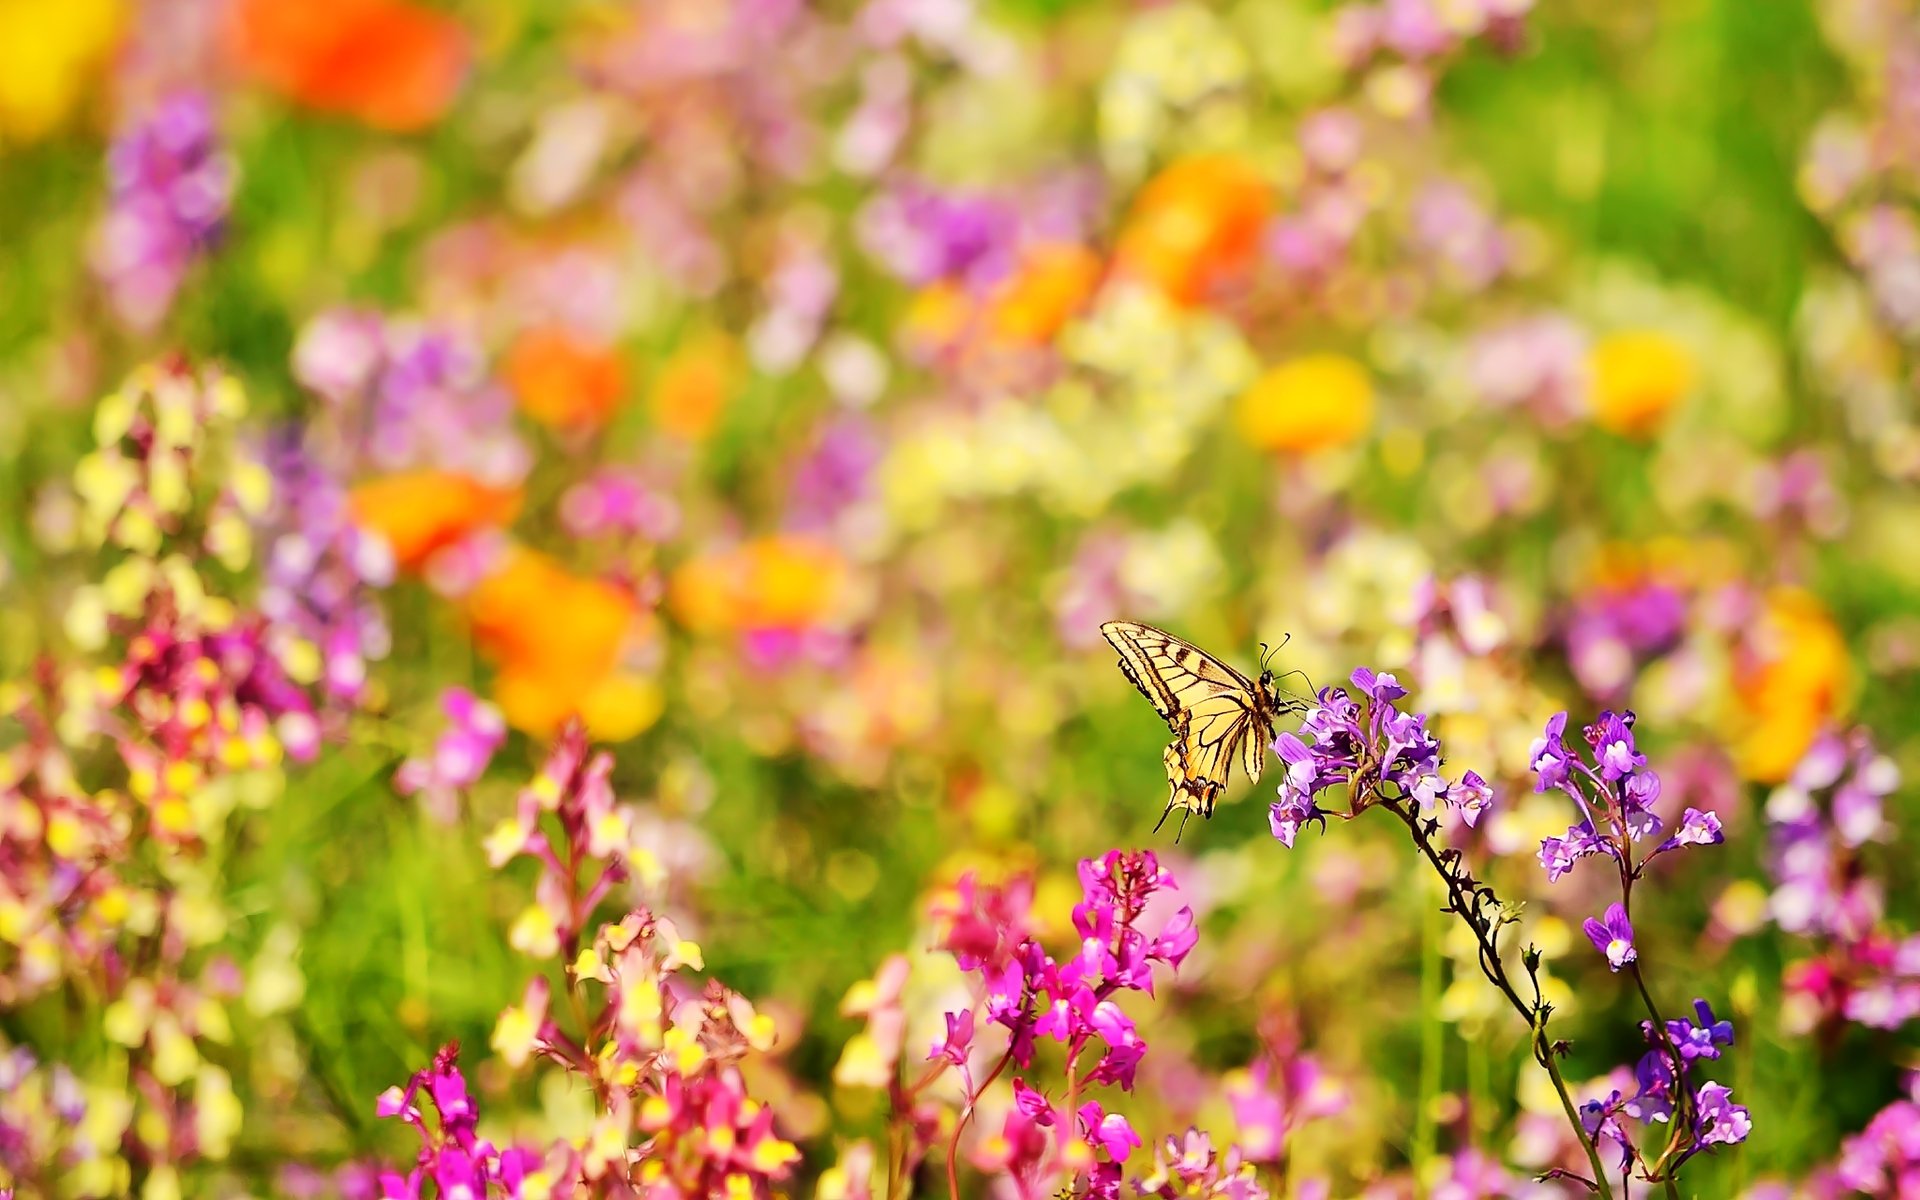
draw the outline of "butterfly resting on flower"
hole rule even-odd
[[[1100,630],[1119,653],[1122,670],[1167,722],[1174,735],[1163,755],[1170,795],[1156,832],[1175,808],[1183,809],[1182,830],[1194,811],[1210,818],[1217,798],[1225,791],[1236,757],[1251,782],[1258,783],[1279,714],[1302,711],[1304,703],[1281,696],[1272,671],[1264,666],[1256,681],[1185,641],[1152,626],[1126,621],[1109,621]]]

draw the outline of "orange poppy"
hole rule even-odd
[[[649,407],[656,426],[689,441],[701,441],[715,429],[736,387],[739,374],[739,357],[734,342],[718,331],[695,335],[674,351],[661,368],[650,391]]]
[[[579,715],[597,738],[623,740],[651,725],[661,711],[661,699],[656,682],[622,668],[622,657],[651,621],[628,593],[603,580],[574,575],[551,557],[516,546],[496,572],[483,581],[466,597],[467,614],[480,650],[499,665],[493,693],[509,723],[538,737],[553,733],[568,716]]]
[[[1844,637],[1823,605],[1810,592],[1782,587],[1768,593],[1757,626],[1758,653],[1753,660],[1735,665],[1733,686],[1747,717],[1744,733],[1735,744],[1735,758],[1746,777],[1768,783],[1785,779],[1822,729],[1846,706],[1852,666]]]
[[[1122,229],[1115,252],[1116,269],[1121,275],[1151,284],[1173,301],[1190,305],[1200,303],[1221,284],[1244,269],[1256,249],[1272,206],[1271,188],[1255,169],[1243,160],[1225,154],[1185,158],[1168,166],[1141,190]]]
[[[1679,341],[1658,331],[1637,330],[1614,333],[1600,340],[1588,354],[1592,410],[1595,423],[1612,432],[1635,438],[1647,438],[1657,432],[1668,416],[1693,390],[1698,372],[1693,354]]]
[[[604,423],[619,406],[626,388],[625,368],[617,352],[559,327],[542,327],[523,332],[508,350],[502,372],[521,409],[536,421],[553,428],[594,428]]]
[[[349,116],[380,129],[409,132],[430,125],[445,113],[458,91],[471,57],[468,35],[457,21],[438,11],[401,0],[239,0],[231,11],[228,38],[231,51],[242,67],[285,96],[314,109]]]
[[[1009,343],[1036,345],[1045,344],[1088,302],[1099,282],[1102,263],[1092,251],[1077,245],[1038,245],[1026,251],[1015,274],[997,289],[990,301],[987,320],[994,337]]]
[[[522,495],[518,489],[489,486],[459,473],[436,470],[421,470],[371,479],[352,488],[348,506],[356,524],[385,538],[399,567],[417,570],[433,553],[483,528],[505,526],[517,513]]]

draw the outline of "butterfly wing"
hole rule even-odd
[[[1120,654],[1121,668],[1167,722],[1174,735],[1163,757],[1170,789],[1168,813],[1176,807],[1208,816],[1227,783],[1236,756],[1252,782],[1259,779],[1272,726],[1255,685],[1239,672],[1179,638],[1150,626],[1118,621],[1103,624],[1102,633]]]

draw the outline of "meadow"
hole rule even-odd
[[[0,1197],[493,1197],[1384,1200],[1920,1197],[1920,893],[1911,884],[1920,713],[1920,6],[1894,0],[0,0]]]

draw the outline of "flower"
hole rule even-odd
[[[823,624],[843,601],[848,583],[848,568],[842,556],[831,544],[811,535],[789,534],[757,538],[742,545],[690,559],[674,572],[669,585],[669,607],[684,624],[696,631],[796,631]]]
[[[491,486],[469,476],[449,471],[425,469],[372,478],[350,488],[347,505],[357,526],[385,541],[397,566],[419,572],[439,552],[467,540],[483,531],[502,528],[512,521],[521,506],[521,489]]]
[[[87,0],[50,4],[37,0],[0,0],[0,140],[36,141],[60,127],[80,99],[91,94],[121,35],[127,7],[123,0]]]
[[[1440,776],[1441,745],[1426,725],[1425,715],[1401,712],[1396,703],[1409,694],[1394,675],[1359,666],[1349,680],[1365,702],[1360,704],[1345,688],[1324,687],[1303,717],[1299,732],[1315,739],[1310,744],[1291,732],[1281,732],[1272,747],[1286,767],[1278,801],[1270,806],[1270,827],[1276,839],[1291,848],[1299,829],[1310,821],[1319,821],[1324,831],[1327,811],[1318,806],[1318,798],[1327,788],[1346,786],[1349,818],[1380,801],[1412,800],[1422,813],[1442,802],[1476,819],[1490,801],[1491,791],[1479,774],[1470,772],[1451,785]]]
[[[395,776],[395,789],[402,795],[419,794],[428,811],[448,825],[456,819],[459,794],[479,781],[507,734],[500,711],[463,688],[449,688],[442,693],[441,706],[452,726],[440,735],[429,758],[407,758]]]
[[[1732,689],[1748,720],[1734,744],[1735,759],[1746,778],[1774,783],[1786,777],[1830,719],[1842,709],[1852,668],[1844,637],[1821,601],[1805,591],[1780,587],[1767,593],[1746,645],[1737,653]]]
[[[1697,1135],[1699,1144],[1705,1146],[1738,1144],[1746,1139],[1752,1128],[1749,1112],[1745,1107],[1731,1103],[1731,1091],[1720,1084],[1710,1081],[1700,1086],[1697,1096]]]
[[[654,642],[658,622],[640,611],[632,595],[611,582],[570,572],[554,559],[522,546],[509,549],[498,567],[475,587],[464,602],[477,645],[500,665],[492,693],[509,725],[538,736],[551,736],[571,716],[579,716],[596,738],[616,742],[636,736],[657,721],[665,701],[652,675],[629,667],[629,659]]]
[[[1078,245],[1040,244],[1025,249],[1011,276],[997,286],[988,298],[985,317],[987,328],[996,339],[1014,345],[1039,345],[1047,343],[1090,300],[1099,282],[1103,264],[1093,252]]]
[[[627,388],[622,358],[612,349],[558,326],[543,326],[523,332],[510,346],[501,372],[522,411],[541,424],[560,429],[595,428],[605,423],[617,409]]]
[[[653,422],[659,428],[687,442],[701,442],[714,431],[739,385],[740,367],[738,351],[733,341],[721,332],[711,331],[690,336],[664,362],[650,389],[648,403]]]
[[[1611,970],[1616,972],[1637,959],[1633,930],[1624,907],[1617,902],[1607,908],[1603,919],[1587,918],[1582,927],[1590,942],[1606,957]]]
[[[1350,358],[1336,354],[1316,354],[1299,357],[1269,370],[1241,395],[1236,406],[1236,423],[1242,435],[1252,444],[1265,450],[1310,453],[1353,443],[1371,427],[1374,407],[1373,385],[1364,367]]]
[[[1270,187],[1253,167],[1241,159],[1225,155],[1204,155],[1180,159],[1165,168],[1141,189],[1119,233],[1114,260],[1115,274],[1149,284],[1175,303],[1191,306],[1204,302],[1246,269],[1257,248],[1271,205]]]
[[[1697,370],[1693,355],[1684,345],[1663,332],[1634,330],[1611,334],[1597,341],[1588,353],[1587,366],[1590,378],[1590,402],[1594,420],[1602,428],[1628,437],[1645,438],[1657,431],[1672,410],[1693,389]]]
[[[116,139],[108,154],[110,193],[108,210],[95,234],[92,262],[123,322],[137,331],[150,332],[163,319],[190,265],[213,246],[223,232],[236,178],[235,162],[221,149],[207,97],[186,91],[164,99]]]
[[[231,52],[241,66],[278,93],[316,110],[348,116],[379,129],[401,132],[421,129],[436,122],[451,105],[463,80],[471,53],[465,28],[440,11],[403,0],[334,0],[320,5],[284,4],[277,0],[239,0],[230,13],[228,37]]]

